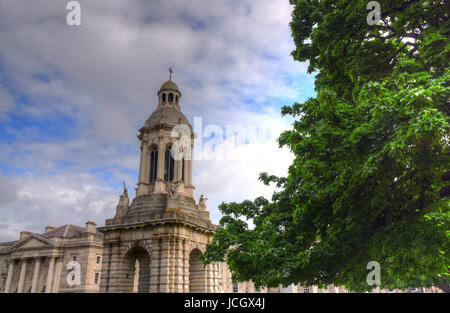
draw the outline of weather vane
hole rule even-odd
[[[170,74],[169,78],[170,76],[170,80],[172,80],[172,76],[173,72],[172,67],[169,68],[169,74],[170,72],[169,76]]]

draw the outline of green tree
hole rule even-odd
[[[223,215],[220,226],[202,258],[204,262],[227,261],[235,281],[252,280],[256,286],[274,286],[295,283],[306,285],[343,285],[356,292],[373,289],[366,282],[368,261],[378,261],[381,266],[381,287],[388,289],[449,284],[450,207],[448,197],[439,198],[439,189],[443,187],[442,174],[449,169],[449,138],[450,86],[449,1],[381,1],[381,21],[374,26],[366,23],[367,1],[345,0],[291,0],[294,7],[290,24],[296,49],[292,54],[295,60],[309,62],[309,73],[315,73],[316,97],[282,108],[282,114],[295,116],[294,128],[279,135],[279,144],[290,148],[295,157],[285,178],[262,173],[259,178],[266,184],[275,183],[279,188],[270,201],[263,198],[239,203],[222,203],[219,208]]]

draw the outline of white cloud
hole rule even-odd
[[[103,186],[101,181],[88,174],[62,173],[57,176],[40,176],[29,174],[18,176],[10,176],[0,175],[0,194],[2,201],[0,208],[2,219],[0,223],[0,241],[18,239],[20,231],[25,230],[42,233],[47,225],[59,226],[66,224],[84,225],[88,220],[94,220],[98,225],[103,225],[105,217],[110,215],[111,209],[114,209],[118,202],[118,195],[121,190],[112,190]]]

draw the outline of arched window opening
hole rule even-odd
[[[164,92],[162,95],[162,102],[165,103],[166,101],[166,95]]]
[[[202,293],[206,292],[205,268],[200,260],[201,253],[198,249],[194,249],[190,254],[189,259],[189,287],[191,293]]]
[[[169,93],[168,100],[169,102],[173,102],[174,97],[173,93]]]
[[[146,250],[141,247],[135,247],[128,251],[124,257],[121,263],[120,267],[120,272],[123,273],[122,280],[122,286],[127,289],[123,292],[149,293],[150,277],[150,259],[149,254]]]
[[[151,152],[150,162],[150,182],[154,182],[156,180],[157,176],[158,157],[158,151],[156,147],[154,147]]]
[[[179,96],[177,94],[175,98],[176,100],[177,105],[178,104],[179,98]]]
[[[172,147],[168,147],[165,152],[165,157],[164,176],[164,180],[167,181],[173,181],[174,179],[174,165],[175,161],[172,155],[171,151]]]

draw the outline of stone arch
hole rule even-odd
[[[189,244],[190,250],[190,254],[193,250],[198,249],[202,255],[204,253],[206,252],[206,245],[202,243],[195,241],[190,241]]]
[[[120,270],[121,277],[120,281],[121,288],[123,292],[130,292],[148,293],[150,284],[150,255],[148,251],[144,248],[140,246],[134,246],[127,251],[122,259]]]
[[[191,293],[202,293],[206,292],[206,271],[202,263],[199,258],[202,254],[199,249],[195,248],[190,252],[189,257],[189,289]]]

